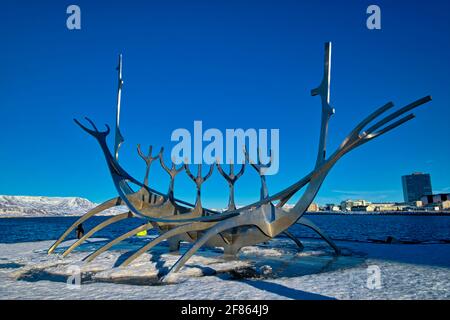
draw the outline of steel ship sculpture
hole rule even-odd
[[[250,159],[248,153],[239,171],[236,175],[232,163],[227,174],[220,164],[211,165],[207,173],[202,175],[202,165],[198,165],[196,175],[192,173],[188,164],[181,165],[177,168],[174,163],[167,165],[163,159],[163,147],[157,155],[152,155],[152,146],[145,155],[138,144],[137,150],[140,157],[145,161],[146,171],[143,183],[130,175],[118,162],[119,150],[124,140],[119,128],[121,93],[123,84],[122,77],[122,56],[119,55],[117,107],[114,151],[109,150],[107,138],[111,130],[107,124],[105,132],[98,130],[94,122],[87,118],[90,128],[75,120],[76,124],[97,140],[103,153],[118,196],[103,203],[88,212],[71,225],[49,249],[48,254],[52,253],[77,226],[98,213],[115,206],[125,205],[128,211],[112,217],[94,227],[65,250],[62,254],[63,258],[100,230],[118,221],[134,217],[143,219],[146,223],[119,236],[84,258],[85,262],[90,262],[116,244],[144,230],[155,229],[158,233],[157,237],[139,249],[122,262],[120,266],[126,266],[143,254],[164,241],[168,242],[170,251],[177,251],[182,241],[191,242],[192,246],[179,258],[166,275],[176,272],[203,246],[223,248],[225,255],[235,256],[242,247],[256,245],[267,241],[281,234],[291,239],[302,249],[302,243],[287,230],[297,222],[313,230],[333,248],[337,255],[341,252],[331,239],[304,215],[317,194],[324,180],[337,161],[350,151],[396,128],[415,117],[410,111],[419,106],[431,101],[431,96],[425,96],[387,115],[383,115],[395,105],[390,101],[375,111],[355,126],[334,152],[327,156],[326,149],[326,141],[329,121],[335,110],[330,105],[331,42],[325,44],[324,72],[322,81],[319,86],[311,91],[311,96],[320,96],[322,109],[320,134],[316,161],[313,170],[295,183],[272,195],[269,194],[263,169],[269,165],[261,163],[259,154],[257,159]],[[201,200],[201,186],[212,174],[215,166],[227,182],[229,187],[228,208],[222,212],[203,207]],[[234,184],[244,173],[246,164],[251,166],[260,177],[261,193],[259,201],[237,208],[234,199]],[[174,186],[175,179],[183,170],[195,184],[197,195],[193,204],[175,197]],[[169,186],[167,194],[149,187],[149,169],[156,160],[169,175]],[[286,203],[304,187],[304,192],[292,208],[286,209]],[[138,190],[134,191],[130,184],[138,186]]]

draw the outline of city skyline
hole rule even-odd
[[[433,95],[433,102],[417,111],[418,117],[398,130],[344,158],[325,181],[315,202],[323,204],[361,198],[371,201],[401,201],[403,195],[400,176],[418,171],[431,173],[435,193],[450,192],[449,150],[439,148],[442,137],[449,137],[450,130],[443,115],[448,108],[450,79],[446,76],[450,63],[446,57],[450,44],[442,40],[449,23],[440,13],[449,11],[450,3],[431,5],[415,3],[379,1],[384,16],[382,30],[368,30],[365,26],[366,4],[356,2],[344,8],[332,1],[316,4],[254,5],[247,1],[236,9],[237,4],[178,3],[176,9],[167,4],[141,4],[124,8],[116,4],[106,6],[79,0],[83,18],[81,30],[71,31],[65,27],[65,4],[33,3],[20,7],[7,2],[1,14],[0,29],[5,49],[0,53],[4,65],[0,82],[4,95],[0,116],[4,141],[0,161],[3,170],[0,194],[85,197],[97,203],[116,195],[97,145],[72,123],[72,119],[87,115],[99,124],[114,124],[117,54],[124,53],[124,80],[121,127],[125,140],[121,150],[121,160],[134,176],[143,178],[145,167],[135,150],[139,142],[145,150],[151,143],[154,149],[171,148],[170,136],[174,129],[190,127],[195,120],[202,120],[207,128],[274,128],[280,130],[280,172],[268,178],[269,192],[274,193],[309,172],[316,156],[320,119],[320,101],[309,92],[319,84],[323,70],[323,42],[331,40],[333,44],[331,79],[331,104],[336,110],[329,127],[328,151],[333,151],[348,132],[367,112],[392,100],[398,106],[427,94]],[[209,207],[225,207],[227,199],[223,179],[216,173],[203,187],[204,204]],[[249,173],[236,184],[236,202],[243,203],[259,198],[258,177]],[[175,192],[181,198],[193,201],[192,182],[182,175],[176,183]],[[165,192],[169,182],[163,170],[152,168],[150,185]],[[330,9],[324,18],[323,3]]]

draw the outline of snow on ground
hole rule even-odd
[[[180,256],[167,253],[167,247],[161,246],[151,253],[147,253],[127,267],[116,267],[117,263],[129,256],[128,250],[138,248],[151,238],[132,244],[125,244],[105,253],[88,265],[80,260],[105,242],[101,239],[95,239],[85,244],[63,260],[58,254],[47,256],[46,251],[53,241],[48,241],[8,244],[0,244],[0,299],[254,299],[258,300],[269,299],[450,299],[450,245],[438,244],[407,245],[403,244],[377,244],[350,242],[337,242],[343,250],[343,255],[336,257],[324,243],[314,240],[304,240],[305,250],[299,253],[293,244],[285,239],[276,239],[267,244],[244,248],[236,260],[224,259],[219,250],[204,249],[194,256],[180,272],[167,283],[158,282],[158,274],[164,273]],[[82,283],[79,287],[67,285],[67,280],[75,266],[81,267]],[[379,268],[381,288],[368,289],[367,284],[373,269]],[[66,241],[59,252],[73,242]],[[186,250],[187,246],[183,246],[182,251]]]

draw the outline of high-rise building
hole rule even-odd
[[[430,175],[418,172],[419,173],[412,173],[414,174],[402,176],[402,181],[404,200],[406,202],[411,202],[420,200],[422,196],[428,195],[432,195],[432,191],[431,180]]]

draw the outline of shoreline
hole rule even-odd
[[[306,212],[305,215],[311,215],[318,216],[322,215],[345,216],[356,216],[354,215],[361,216],[450,216],[450,211],[412,211],[408,212],[400,211],[373,212],[350,212],[338,211],[336,212],[322,211],[320,212]]]
[[[429,217],[438,216],[450,216],[450,211],[440,211],[436,212],[424,211],[404,212],[400,211],[378,212],[335,212],[322,211],[318,212],[306,212],[305,215],[312,216],[431,216]],[[10,215],[6,216],[0,215],[0,219],[17,218],[68,218],[72,217],[75,218],[79,218],[83,216],[83,215],[35,215],[18,216]],[[96,217],[111,217],[115,215],[99,215]]]

